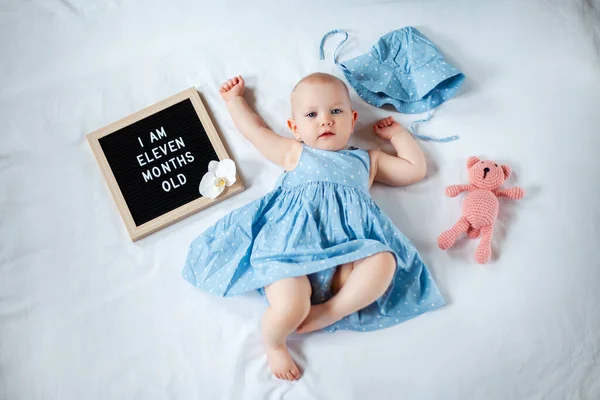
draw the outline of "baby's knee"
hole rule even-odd
[[[298,293],[290,293],[290,294],[279,296],[271,301],[271,308],[280,315],[281,318],[293,320],[303,320],[308,314],[310,310],[310,296],[299,295]]]
[[[391,277],[395,274],[397,263],[394,255],[390,252],[382,252],[375,255],[379,258],[378,262],[383,275]]]

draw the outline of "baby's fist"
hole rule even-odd
[[[244,95],[245,84],[243,79],[240,75],[227,81],[221,86],[220,91],[221,96],[223,100],[228,101],[235,97]]]
[[[399,133],[406,132],[405,128],[397,122],[390,116],[379,121],[373,125],[374,132],[381,138],[385,140],[390,140],[394,134]]]

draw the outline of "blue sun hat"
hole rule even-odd
[[[446,61],[434,44],[413,27],[406,27],[391,32],[381,37],[368,53],[340,63],[337,59],[337,52],[349,37],[345,30],[335,29],[325,34],[320,43],[320,58],[324,59],[323,45],[328,36],[341,32],[346,36],[338,45],[334,52],[334,61],[341,69],[350,85],[364,101],[378,108],[388,103],[401,113],[412,114],[428,112],[427,118],[413,122],[410,129],[414,136],[423,140],[430,140],[444,142],[455,140],[459,137],[455,136],[441,139],[415,134],[414,125],[431,119],[431,111],[454,96],[462,84],[465,78],[464,74]]]

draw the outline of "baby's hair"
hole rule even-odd
[[[350,98],[349,91],[346,85],[343,81],[336,77],[330,74],[325,73],[317,72],[308,75],[301,79],[295,86],[292,91],[290,95],[290,100],[292,104],[292,110],[293,108],[293,98],[294,93],[299,86],[304,83],[329,83],[340,84],[344,88],[349,100]]]
[[[336,77],[330,74],[318,72],[307,75],[301,79],[295,86],[292,91],[293,94],[296,89],[303,83],[307,82],[324,83],[338,83],[342,85],[349,97],[349,91],[346,85],[343,81]]]

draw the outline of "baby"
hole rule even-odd
[[[244,98],[244,80],[240,75],[225,82],[219,90],[237,128],[264,156],[284,169],[273,191],[224,217],[193,241],[182,275],[191,283],[216,295],[227,296],[257,290],[267,297],[269,305],[262,318],[262,332],[268,363],[275,377],[291,381],[298,379],[301,375],[286,346],[286,339],[292,332],[305,333],[320,330],[350,329],[362,331],[386,328],[441,306],[444,302],[426,267],[412,244],[370,198],[369,189],[374,180],[393,186],[407,185],[422,180],[426,172],[425,157],[413,137],[390,116],[373,125],[374,134],[392,143],[397,153],[395,157],[377,149],[365,150],[347,147],[358,116],[351,104],[347,87],[341,80],[329,74],[315,73],[302,79],[291,92],[292,117],[286,121],[296,140],[283,137],[271,131],[251,109]]]

